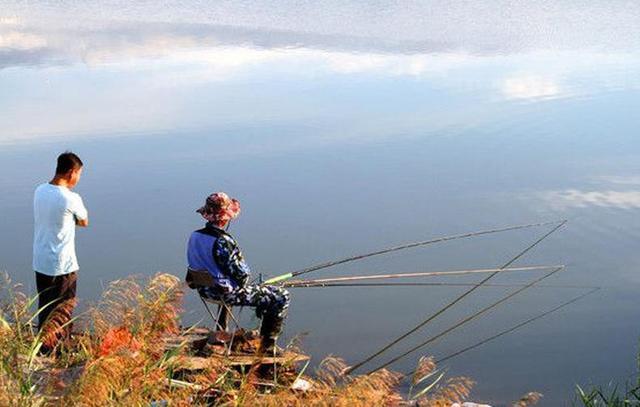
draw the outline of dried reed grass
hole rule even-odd
[[[541,393],[535,392],[529,392],[522,396],[517,402],[513,403],[513,407],[525,407],[532,406],[536,404],[540,401],[543,396]]]
[[[62,324],[73,304],[61,307],[59,317],[51,318],[51,327],[40,335],[33,328],[35,298],[28,298],[5,277],[0,286],[0,405],[40,406],[45,405],[113,406],[120,405],[149,405],[156,401],[164,401],[174,406],[208,405],[233,406],[245,405],[266,406],[355,406],[387,405],[446,406],[467,399],[473,384],[469,378],[457,377],[441,380],[444,374],[438,370],[433,358],[421,358],[414,373],[408,377],[384,369],[369,375],[344,375],[348,366],[338,357],[329,357],[320,363],[313,377],[303,376],[290,366],[278,367],[277,380],[269,379],[255,367],[244,373],[214,358],[200,373],[191,375],[188,382],[175,380],[174,373],[186,356],[186,350],[181,347],[167,352],[162,341],[163,336],[179,333],[179,319],[183,294],[181,281],[169,274],[157,274],[145,282],[138,278],[128,278],[110,283],[100,300],[78,319],[75,326],[83,329],[58,343],[54,357],[41,358],[36,355],[41,345],[60,337]],[[405,398],[397,391],[402,380],[406,380],[418,390],[416,396]],[[291,390],[291,386],[298,377],[313,383],[310,391]]]

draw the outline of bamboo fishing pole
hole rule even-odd
[[[450,354],[437,360],[436,363],[440,363],[487,343],[502,336],[512,332],[528,324],[540,319],[565,307],[580,300],[585,297],[601,289],[600,287],[592,287],[591,290],[576,297],[538,315],[528,319],[499,333],[484,339],[472,345]]]
[[[367,275],[343,277],[309,280],[296,280],[287,282],[282,285],[285,287],[291,287],[315,285],[320,285],[326,283],[330,283],[347,282],[369,280],[427,277],[481,274],[492,273],[498,271],[510,272],[550,270],[560,266],[555,265],[553,266],[539,266],[517,267],[501,269],[497,268],[483,269],[470,269],[462,270],[440,271],[405,273],[387,274]]]
[[[456,329],[496,307],[500,305],[527,289],[539,282],[549,277],[564,268],[558,268],[527,284],[497,301],[467,317],[459,321],[451,327],[415,346],[398,356],[393,358],[374,369],[370,370],[367,374],[370,374],[386,367],[405,357],[423,347],[446,335]]]
[[[285,286],[288,288],[320,288],[343,287],[347,288],[368,287],[452,287],[465,287],[478,285],[475,283],[466,283],[426,282],[382,282],[378,283],[326,283],[314,285],[312,284]],[[596,288],[591,286],[571,285],[558,285],[546,284],[544,285],[536,285],[535,288],[569,289],[591,289]],[[510,288],[522,287],[526,284],[497,284],[487,283],[482,286],[485,287]]]
[[[353,366],[346,369],[345,370],[344,374],[348,374],[381,354],[399,342],[420,329],[426,325],[459,302],[500,272],[507,268],[548,237],[564,225],[567,221],[565,220],[558,224],[548,232],[527,247],[500,267],[501,270],[492,273],[477,284],[457,297],[452,301],[408,331],[392,341],[362,361]]]
[[[500,228],[440,237],[427,240],[394,246],[363,254],[351,256],[341,259],[321,263],[302,269],[276,276],[264,281],[263,284],[275,284],[300,275],[346,263],[393,252],[442,242],[468,238],[497,233],[518,230],[522,229],[560,224],[564,224],[567,220],[558,221],[535,223]]]

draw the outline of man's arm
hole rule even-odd
[[[238,286],[243,287],[246,283],[251,271],[244,259],[241,252],[236,243],[231,237],[224,235],[216,240],[213,250],[214,260],[223,273],[229,278],[231,278]]]
[[[76,199],[72,204],[71,211],[74,217],[75,223],[78,227],[87,227],[89,224],[88,216],[88,212],[86,208],[80,195],[76,194],[75,193]]]

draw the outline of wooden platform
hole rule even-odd
[[[169,335],[163,338],[165,350],[170,351],[179,347],[184,347],[187,351],[187,356],[181,356],[176,371],[193,372],[204,370],[213,365],[223,365],[236,367],[263,366],[276,366],[296,369],[296,364],[310,360],[309,356],[288,350],[280,350],[276,356],[270,355],[257,355],[260,344],[260,337],[257,331],[238,330],[233,333],[218,331],[212,331],[203,327],[191,327],[183,329],[179,334]],[[232,347],[231,353],[227,355],[229,343]]]
[[[266,357],[254,355],[225,355],[213,354],[207,357],[198,357],[194,356],[182,358],[179,365],[176,370],[191,371],[204,370],[213,363],[218,363],[236,367],[260,365],[292,365],[309,360],[309,356],[293,352],[285,352],[284,354],[274,357]]]

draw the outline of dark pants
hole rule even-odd
[[[55,319],[57,324],[60,325],[67,323],[71,318],[71,314],[75,305],[77,273],[75,272],[58,276],[51,276],[40,273],[36,271],[36,283],[39,299],[39,310],[40,308],[38,329],[41,330],[49,318]],[[70,326],[66,326],[65,333],[70,332]],[[55,336],[59,339],[60,333]],[[55,343],[50,343],[47,345],[55,345]]]

